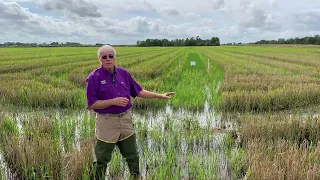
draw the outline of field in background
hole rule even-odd
[[[245,177],[251,179],[320,179],[320,128],[319,115],[320,93],[320,48],[304,46],[291,47],[279,46],[234,46],[230,47],[196,47],[150,48],[118,47],[116,64],[127,69],[143,88],[157,92],[174,91],[178,93],[169,101],[134,99],[134,114],[142,167],[143,177],[147,179],[169,178],[174,179],[240,179]],[[99,65],[96,55],[97,48],[0,48],[0,101],[3,107],[0,116],[1,147],[0,152],[0,178],[5,177],[9,169],[24,177],[52,177],[68,179],[77,178],[86,178],[89,174],[89,165],[93,160],[91,155],[94,131],[94,115],[85,111],[85,84],[86,76]],[[118,151],[114,156],[108,171],[110,178],[122,178],[129,175]],[[37,158],[38,154],[48,158],[43,161]],[[196,66],[190,66],[191,61],[195,62]]]

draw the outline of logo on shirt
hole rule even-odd
[[[106,84],[106,80],[102,80],[101,83],[102,84]]]

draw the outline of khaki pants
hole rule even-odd
[[[97,114],[96,121],[96,137],[101,141],[103,141],[109,143],[115,143],[119,141],[121,141],[134,134],[134,130],[133,125],[131,112],[127,111],[126,112],[118,114]]]

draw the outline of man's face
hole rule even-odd
[[[112,70],[115,64],[115,59],[114,55],[112,51],[106,51],[102,53],[99,59],[103,67],[107,70]]]

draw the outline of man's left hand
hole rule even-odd
[[[172,97],[170,96],[176,93],[174,92],[167,92],[163,94],[161,94],[161,98],[165,99],[169,99]]]

